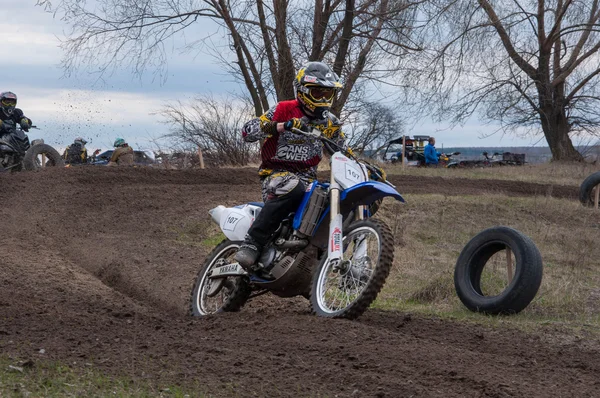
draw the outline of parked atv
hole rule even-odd
[[[30,144],[29,139],[23,130],[14,125],[5,127],[0,132],[0,171],[9,171],[36,170],[43,167],[58,166],[64,166],[64,162],[60,155],[55,149],[48,145],[43,143],[43,140],[34,140],[33,145]],[[31,127],[36,129],[36,126]]]
[[[457,166],[459,162],[457,160],[453,159],[452,160],[452,156],[457,156],[461,154],[460,152],[455,152],[448,154],[442,153],[439,157],[439,162],[438,164],[443,167],[449,168],[453,168]]]

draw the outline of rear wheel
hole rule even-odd
[[[26,170],[37,170],[44,167],[52,167],[56,166],[60,167],[64,166],[64,162],[59,153],[49,145],[45,144],[37,144],[30,147],[25,154],[23,160],[23,165]]]
[[[370,219],[354,222],[344,233],[343,240],[345,261],[340,264],[332,264],[325,254],[315,272],[312,284],[310,301],[313,312],[322,317],[356,319],[367,309],[376,298],[390,272],[393,261],[393,234],[387,225],[378,219]]]
[[[191,296],[190,314],[196,316],[203,316],[223,312],[232,312],[239,311],[250,297],[251,290],[247,276],[213,279],[209,278],[213,270],[218,267],[234,262],[233,257],[240,246],[241,242],[225,239],[211,252],[197,276]]]

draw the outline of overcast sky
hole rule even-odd
[[[154,113],[166,102],[185,101],[201,94],[225,95],[229,92],[242,89],[221,72],[221,67],[207,55],[194,56],[174,50],[170,57],[167,82],[153,81],[150,73],[144,76],[142,80],[127,71],[121,71],[99,83],[96,77],[82,72],[67,78],[59,66],[62,54],[59,41],[67,27],[57,18],[35,5],[35,0],[1,0],[0,15],[2,38],[3,58],[0,76],[0,91],[14,91],[18,97],[18,105],[34,122],[41,130],[31,130],[30,135],[31,139],[42,138],[48,143],[61,147],[70,143],[77,136],[82,136],[90,141],[89,147],[107,149],[116,137],[123,137],[138,148],[152,149],[151,140],[167,133],[167,128]],[[436,135],[438,146],[509,146],[534,145],[540,138],[521,138],[497,135],[486,138],[479,138],[493,131],[492,127],[481,125],[475,121],[464,126],[450,130],[447,124],[424,121],[408,127],[407,134]],[[199,29],[206,31],[216,29],[216,25],[204,19]]]

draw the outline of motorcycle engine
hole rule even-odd
[[[275,262],[275,258],[279,259],[283,253],[279,250],[272,246],[268,246],[262,253],[258,263],[262,265],[262,267],[266,269],[270,269]]]

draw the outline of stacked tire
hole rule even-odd
[[[515,314],[527,307],[537,294],[542,281],[543,265],[540,253],[533,241],[527,236],[516,230],[502,225],[484,230],[477,235],[468,243],[460,254],[456,264],[454,278],[456,291],[462,303],[471,311],[494,315],[501,314]],[[505,250],[510,248],[515,257],[515,267],[514,276],[503,291],[495,295],[486,295],[482,289],[482,274],[487,262],[495,254]]]
[[[52,146],[45,144],[37,144],[31,146],[27,151],[23,159],[23,165],[26,170],[38,170],[44,167],[64,167],[64,161],[58,152]],[[45,155],[46,159],[46,164],[42,165],[37,156]]]
[[[580,191],[579,198],[581,203],[585,206],[591,207],[594,206],[594,188],[598,187],[600,190],[600,171],[591,175],[584,180],[580,187]]]

